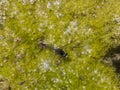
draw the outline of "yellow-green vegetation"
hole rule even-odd
[[[115,73],[113,68],[101,62],[104,61],[104,56],[109,49],[109,48],[114,47],[119,45],[120,33],[120,0],[0,0],[0,90],[10,90],[10,88],[13,90],[119,90],[119,79]],[[54,48],[60,48],[64,50],[69,55],[66,57],[61,57],[52,50],[47,48],[43,48],[40,44],[41,42],[46,44]]]

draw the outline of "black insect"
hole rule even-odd
[[[55,51],[55,53],[62,57],[67,57],[68,54],[62,49],[60,48],[55,48],[43,43],[40,43],[42,47],[51,49],[51,50]]]
[[[67,53],[64,52],[61,48],[57,48],[56,50],[55,48],[55,53],[63,57],[67,57]]]

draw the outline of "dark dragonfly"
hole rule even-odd
[[[62,49],[60,48],[55,48],[43,43],[40,43],[40,44],[43,48],[47,48],[51,50],[55,51],[56,54],[62,57],[67,57],[68,54]]]

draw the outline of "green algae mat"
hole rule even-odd
[[[119,90],[120,88],[119,74],[115,72],[119,71],[120,62],[117,66],[115,61],[120,61],[120,57],[119,52],[113,53],[115,51],[119,51],[120,42],[120,0],[0,0],[0,90]]]

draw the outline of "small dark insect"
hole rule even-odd
[[[40,43],[42,47],[47,48],[48,48],[55,51],[55,53],[62,57],[67,57],[68,54],[64,51],[62,50],[64,49],[59,48],[55,48],[43,43]]]
[[[67,53],[66,53],[60,48],[56,49],[55,48],[55,53],[63,57],[67,57]]]

